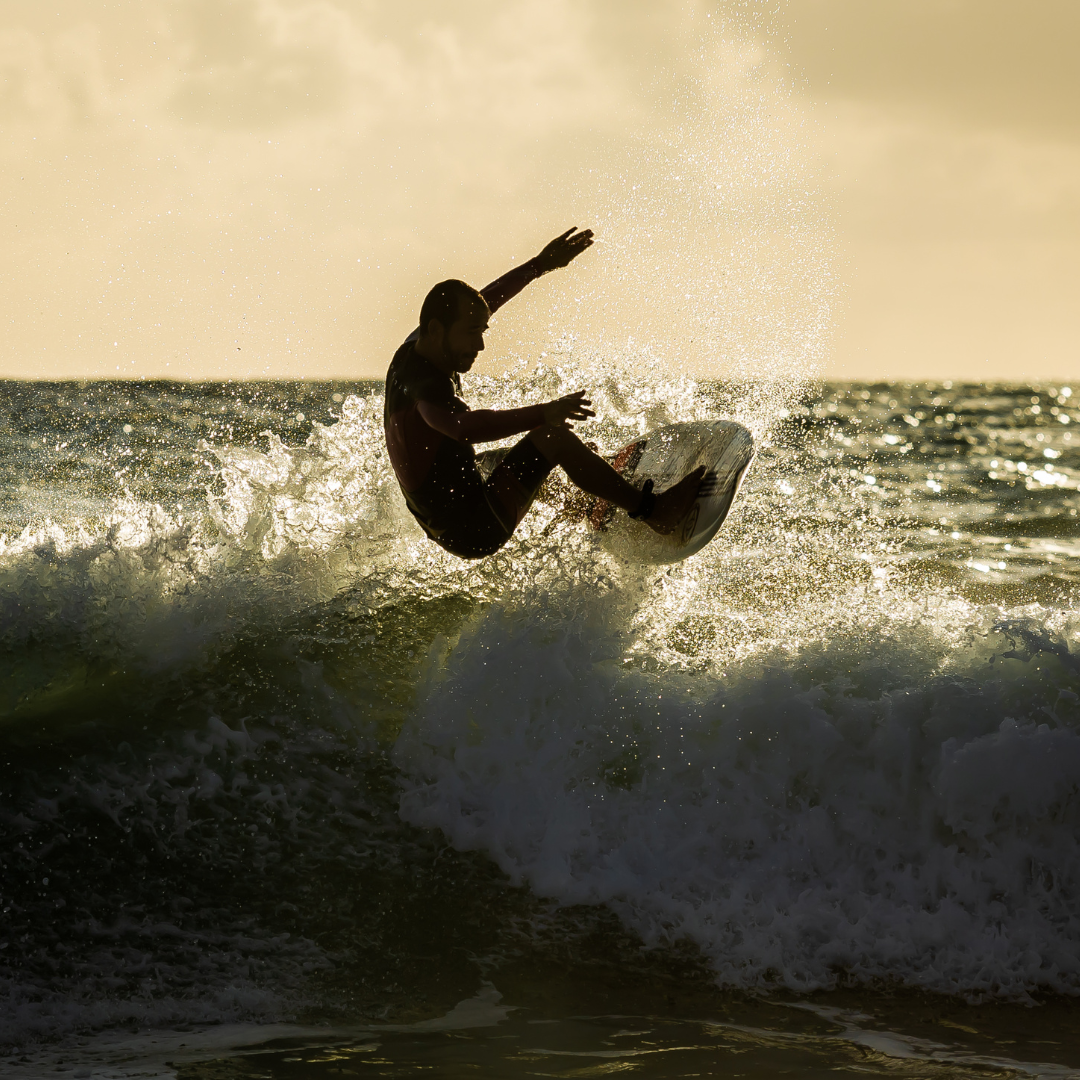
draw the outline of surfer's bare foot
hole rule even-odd
[[[696,497],[706,470],[704,466],[700,466],[670,488],[658,495],[652,512],[644,523],[661,535],[671,533],[679,526],[690,509]]]

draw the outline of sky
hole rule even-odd
[[[555,344],[621,356],[629,346],[696,373],[904,380],[1080,380],[1080,79],[1070,51],[1080,36],[1080,3],[1064,0],[396,0],[66,0],[0,4],[0,228],[1,377],[379,378],[433,282],[454,275],[481,287],[570,225],[595,228],[599,242],[568,270],[545,277],[493,320],[489,356],[533,359]]]

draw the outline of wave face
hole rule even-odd
[[[1006,629],[983,625],[979,641],[958,645],[922,626],[918,604],[790,652],[768,649],[710,677],[613,663],[625,643],[596,624],[519,626],[502,613],[487,616],[458,647],[452,672],[427,684],[421,715],[410,723],[394,754],[407,780],[401,808],[406,821],[443,830],[458,847],[488,852],[513,882],[565,903],[608,904],[650,945],[690,939],[709,957],[721,985],[754,989],[778,983],[798,991],[885,980],[942,992],[1022,995],[1038,987],[1074,993],[1080,971],[1076,916],[1079,738],[1060,710],[1075,703],[1079,659],[1041,619],[1018,620]]]
[[[724,414],[749,425],[761,447],[738,504],[716,540],[688,562],[657,570],[618,563],[561,512],[564,491],[548,491],[503,553],[475,563],[458,562],[425,540],[406,512],[382,451],[380,387],[369,385],[6,384],[0,599],[4,667],[0,767],[0,1038],[12,1044],[98,1027],[386,1013],[424,1015],[465,998],[509,955],[546,955],[587,939],[601,957],[697,956],[720,986],[751,989],[897,985],[984,999],[1080,993],[1080,797],[1079,439],[1070,387],[832,386],[814,392],[773,384],[702,384],[642,361],[634,370],[567,350],[541,366],[471,381],[476,405],[507,405],[589,385],[600,416],[582,432],[610,451],[656,425]]]

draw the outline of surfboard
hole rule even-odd
[[[621,448],[611,463],[630,482],[640,487],[645,479],[653,479],[656,493],[662,492],[702,464],[706,469],[697,497],[681,523],[671,534],[661,535],[601,500],[592,509],[587,522],[603,547],[624,560],[654,564],[667,564],[681,561],[703,548],[716,534],[728,514],[754,455],[753,439],[748,429],[733,421],[721,420],[706,422],[679,423],[658,429]]]

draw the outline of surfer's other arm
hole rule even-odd
[[[492,313],[515,296],[530,283],[549,271],[565,267],[594,242],[592,229],[577,231],[577,227],[573,227],[549,242],[540,253],[519,266],[515,267],[479,291]]]
[[[459,442],[474,443],[494,441],[532,430],[545,425],[562,426],[571,420],[585,420],[595,415],[582,391],[529,407],[506,410],[471,410],[464,408],[453,409],[444,404],[421,400],[417,407],[422,420],[435,431]]]

